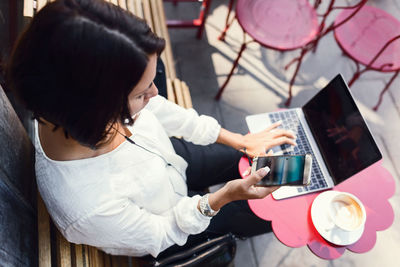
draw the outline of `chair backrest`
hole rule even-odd
[[[0,86],[0,241],[0,261],[3,266],[37,266],[38,253],[37,246],[38,239],[37,232],[37,211],[36,203],[37,198],[34,171],[34,150],[29,138],[23,126],[4,92]]]

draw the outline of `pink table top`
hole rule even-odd
[[[381,231],[390,227],[394,219],[394,212],[388,200],[395,193],[395,184],[392,175],[381,165],[383,161],[379,161],[366,169],[334,187],[332,190],[348,192],[353,194],[359,198],[363,203],[367,212],[367,219],[364,232],[360,239],[356,243],[346,246],[338,246],[330,243],[321,237],[313,225],[311,218],[311,206],[313,201],[320,192],[282,200],[276,200],[270,195],[263,199],[255,200],[249,200],[250,207],[256,215],[265,220],[271,221],[274,234],[284,244],[291,247],[300,247],[307,245],[312,252],[323,259],[335,259],[340,257],[346,249],[359,253],[363,253],[372,249],[376,241],[376,231]],[[239,170],[242,174],[249,166],[247,158],[243,157],[239,164]]]
[[[349,56],[362,64],[367,65],[387,42],[400,34],[400,21],[386,12],[376,7],[364,5],[355,16],[335,30],[335,37],[338,43]],[[400,38],[389,45],[376,61],[372,65],[373,69],[379,70],[383,64],[391,63],[394,65],[384,67],[382,71],[387,72],[395,71],[400,69],[400,44]],[[335,24],[339,23],[344,19],[348,17],[353,11],[352,9],[346,9],[339,14],[335,20]]]
[[[274,49],[281,50],[290,50],[302,47],[313,39],[318,33],[318,21],[317,14],[314,8],[310,5],[308,0],[282,0],[276,1],[254,0],[238,0],[236,7],[237,18],[244,31],[248,33],[251,37],[264,46]]]

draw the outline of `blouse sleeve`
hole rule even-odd
[[[210,218],[203,215],[198,211],[197,206],[200,196],[197,195],[193,197],[184,197],[179,201],[175,207],[162,215],[153,214],[138,206],[128,199],[122,200],[117,200],[102,207],[86,217],[76,222],[67,229],[67,236],[76,241],[87,244],[101,248],[119,251],[123,250],[132,252],[137,255],[142,255],[151,254],[154,258],[162,251],[174,244],[182,245],[186,243],[187,238],[189,234],[196,234],[205,230],[209,224]]]
[[[213,143],[217,140],[221,127],[215,119],[209,116],[204,115],[200,115],[193,109],[186,109],[175,104],[161,96],[157,96],[152,98],[146,107],[149,110],[154,114],[163,126],[169,136],[182,136],[187,141],[194,143],[194,144],[205,145]]]

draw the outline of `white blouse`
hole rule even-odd
[[[196,144],[207,145],[216,141],[221,127],[215,119],[204,115],[200,116],[192,109],[186,110],[160,96],[155,96],[140,113],[133,126],[128,128],[132,133],[131,139],[145,149],[125,141],[112,151],[93,158],[67,161],[55,161],[46,156],[41,146],[38,134],[38,125],[35,121],[36,177],[39,191],[56,226],[69,242],[92,245],[110,254],[119,255],[139,256],[150,254],[155,257],[162,251],[174,244],[184,245],[189,234],[196,234],[205,230],[209,224],[210,218],[202,215],[196,207],[200,196],[188,197],[185,171],[187,167],[186,161],[176,154],[168,136],[181,136],[186,140]]]

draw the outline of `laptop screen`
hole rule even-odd
[[[341,75],[339,74],[323,89],[316,95],[302,108],[309,126],[318,145],[331,175],[334,179],[335,185],[357,173],[382,158],[382,156],[376,144]]]

